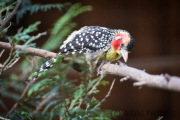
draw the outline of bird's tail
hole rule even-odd
[[[43,72],[47,70],[52,67],[53,67],[53,65],[57,60],[57,56],[53,58],[51,58],[51,59],[47,61],[43,64],[41,66],[37,71],[32,74],[31,75],[29,78],[29,80],[36,80],[41,74]]]

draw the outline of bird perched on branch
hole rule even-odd
[[[102,60],[108,61],[111,62],[118,60],[122,57],[126,63],[128,59],[128,54],[134,46],[134,40],[128,32],[124,30],[118,29],[112,29],[103,27],[95,26],[86,26],[79,29],[81,30],[75,31],[71,34],[69,36],[63,43],[63,44],[60,48],[59,52],[56,57],[53,58],[47,61],[43,64],[41,66],[38,71],[32,74],[33,75],[29,78],[34,80],[40,76],[40,73],[48,69],[53,66],[57,59],[57,56],[64,54],[64,55],[83,54],[85,55],[87,59],[92,59],[98,57]]]

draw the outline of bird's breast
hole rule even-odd
[[[116,51],[115,51],[111,49],[112,50],[107,51],[107,53],[105,53],[105,60],[109,61],[110,62],[116,61],[117,60],[121,58],[121,56],[120,52]]]

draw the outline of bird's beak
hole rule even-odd
[[[128,51],[123,49],[121,49],[120,52],[121,53],[123,58],[126,63],[128,59]]]

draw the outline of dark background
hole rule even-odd
[[[75,28],[78,29],[84,26],[91,26],[96,25],[110,28],[119,29],[124,29],[130,32],[136,41],[135,46],[129,56],[129,61],[128,59],[127,65],[133,67],[143,70],[151,74],[162,74],[167,73],[173,75],[180,76],[180,41],[179,37],[180,31],[180,0],[158,0],[154,1],[150,0],[142,1],[144,0],[128,0],[130,1],[122,0],[72,0],[68,1],[74,3],[79,2],[83,5],[91,5],[94,11],[86,12],[76,17],[73,21],[77,22],[78,26]],[[107,78],[110,83],[116,77],[116,82],[110,97],[104,102],[101,108],[104,109],[109,109],[119,111],[125,111],[125,115],[116,119],[127,120],[153,120],[162,115],[164,116],[163,120],[176,120],[180,119],[180,93],[177,92],[148,87],[143,86],[140,90],[138,87],[133,87],[133,81],[126,81],[122,83],[119,82],[119,78],[115,76],[108,76]],[[60,17],[61,13],[55,9],[53,9],[47,12],[39,12],[32,15],[26,14],[25,18],[21,19],[20,24],[16,29],[20,26],[27,26],[39,20],[43,23],[39,27],[39,31],[42,32],[51,28],[56,20]],[[100,87],[100,92],[97,97],[100,100],[105,96],[109,89],[110,85],[105,87]],[[52,0],[48,2],[43,0],[34,0],[34,3],[39,3],[43,4],[50,3],[60,3],[67,2],[66,0]],[[37,42],[38,47],[47,40],[48,36],[40,38]],[[71,78],[77,78],[78,73],[72,70],[70,74]]]

